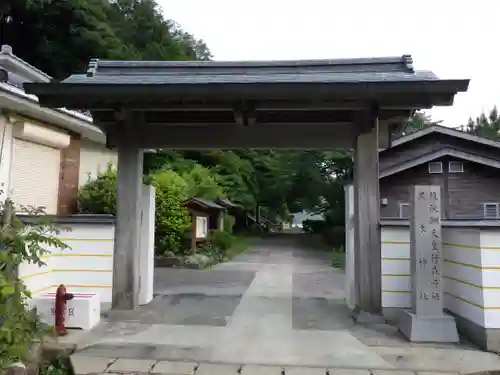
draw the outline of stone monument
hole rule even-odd
[[[443,313],[442,252],[440,186],[413,186],[411,193],[411,211],[410,234],[412,287],[412,310],[403,312],[399,327],[402,333],[412,342],[436,342],[449,343],[458,342],[459,338],[454,317]]]

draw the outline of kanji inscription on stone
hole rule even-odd
[[[412,211],[410,228],[411,246],[412,291],[413,313],[422,316],[434,316],[443,314],[442,281],[442,249],[441,226],[441,213],[440,186],[414,186],[412,193]]]

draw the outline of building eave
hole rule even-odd
[[[427,99],[425,105],[430,108],[435,105],[452,105],[454,96],[459,92],[467,91],[469,80],[429,80],[415,81],[373,82],[352,82],[278,83],[256,83],[150,84],[123,84],[114,83],[101,84],[79,83],[28,83],[24,84],[26,92],[36,95],[42,105],[50,107],[87,108],[94,109],[102,99],[110,103],[127,102],[132,99],[143,98],[150,102],[170,100],[195,100],[199,99],[240,100],[250,99],[255,100],[264,100],[271,97],[286,100],[308,97],[327,98],[349,96],[370,101],[391,101],[395,96],[404,95],[412,95]],[[416,109],[420,108],[424,103],[416,103],[414,108],[408,102],[408,109]]]
[[[447,147],[421,156],[416,158],[390,167],[380,171],[380,177],[381,179],[407,170],[432,161],[442,157],[449,156],[495,168],[500,169],[500,161],[481,156]]]
[[[84,138],[102,144],[106,144],[106,136],[99,128],[93,125],[92,118],[81,113],[63,108],[58,108],[52,109],[41,106],[36,96],[28,94],[17,88],[4,83],[0,82],[0,110],[13,112],[30,117],[41,122],[45,122],[79,134]]]
[[[402,137],[392,142],[392,147],[400,146],[412,141],[416,140],[433,133],[442,134],[448,136],[465,140],[492,147],[496,148],[500,148],[500,142],[495,141],[488,139],[464,132],[458,130],[445,127],[437,125],[434,125],[421,130]]]
[[[11,48],[8,46],[2,46],[0,52],[0,66],[3,66],[16,73],[30,78],[35,82],[50,82],[52,78],[50,76],[13,54]]]

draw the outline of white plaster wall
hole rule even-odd
[[[154,239],[155,231],[155,188],[152,186],[148,186],[144,185],[143,188],[141,222],[141,236],[140,240],[141,251],[139,261],[140,275],[140,279],[138,295],[138,301],[139,305],[144,305],[149,303],[153,299],[154,285]]]
[[[63,228],[70,228],[71,232],[62,232],[58,237],[66,243],[71,248],[66,250],[53,249],[49,248],[50,253],[43,258],[47,266],[40,267],[30,264],[22,264],[19,269],[19,275],[33,295],[55,291],[59,284],[64,284],[70,293],[95,293],[100,295],[101,302],[111,302],[114,235],[114,224],[74,224]]]
[[[481,228],[480,227],[443,227],[443,254],[444,262],[443,275],[445,308],[469,320],[487,328],[500,328],[500,228]],[[409,231],[409,227],[382,226],[381,238],[382,244],[382,307],[411,308],[411,281]]]
[[[346,204],[345,208],[346,212],[345,219],[346,232],[345,230],[346,239],[345,237],[346,249],[345,247],[346,255],[345,270],[346,288],[345,286],[346,294],[346,302],[349,308],[353,310],[356,304],[355,275],[355,262],[354,255],[355,243],[354,201],[354,185],[345,185],[345,200]]]
[[[102,303],[112,303],[113,262],[115,227],[113,223],[77,223],[61,225],[61,233],[57,236],[71,248],[65,250],[48,248],[48,254],[43,258],[45,265],[41,267],[31,264],[21,264],[19,268],[19,275],[33,296],[41,293],[54,292],[60,284],[64,284],[69,293],[93,293],[98,294]],[[139,277],[141,281],[138,296],[139,304],[147,304],[153,299],[154,261],[155,192],[153,187],[145,186],[142,203],[142,215],[143,219],[141,225]]]
[[[484,312],[482,308],[483,304],[482,287],[481,254],[480,244],[481,228],[469,227],[471,228],[443,228],[444,283],[444,302],[445,307],[454,313],[478,324],[484,325]]]
[[[484,228],[481,232],[480,242],[481,250],[482,286],[484,309],[484,326],[487,328],[500,328],[500,235],[498,229]]]
[[[105,145],[89,141],[90,140],[81,140],[80,162],[79,181],[79,185],[82,186],[88,181],[96,178],[98,174],[106,170],[109,164],[116,166],[117,164],[117,153],[106,148]]]
[[[411,282],[410,259],[410,239],[408,228],[388,226],[381,229],[382,282],[382,306],[386,307],[411,308]]]

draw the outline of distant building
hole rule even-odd
[[[443,219],[455,220],[460,219],[478,220],[489,219],[500,220],[500,142],[488,139],[453,129],[440,126],[432,126],[402,137],[392,143],[391,147],[380,152],[380,184],[381,218],[406,218],[410,216],[410,185],[437,185],[441,187],[442,197],[442,205],[441,210]]]

